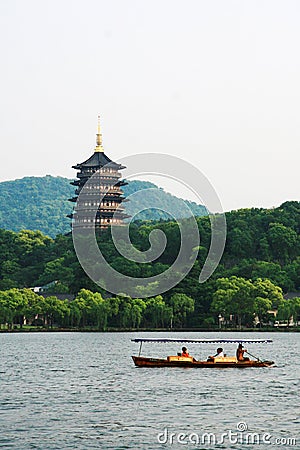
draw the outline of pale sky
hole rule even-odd
[[[227,0],[105,0],[0,0],[1,94],[0,111],[1,181],[30,176],[57,175],[73,178],[77,173],[71,166],[88,158],[94,150],[98,112],[102,118],[103,144],[107,155],[114,160],[128,155],[152,152],[165,153],[186,159],[204,173],[214,186],[226,211],[244,207],[276,207],[286,200],[299,200],[300,100],[300,2],[291,0]],[[168,186],[168,181],[160,184],[177,195],[193,199],[177,185]]]

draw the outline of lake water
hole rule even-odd
[[[34,449],[144,449],[185,448],[206,449],[227,448],[238,449],[289,448],[300,449],[300,406],[299,385],[300,363],[298,344],[300,335],[295,333],[242,333],[222,333],[222,338],[273,338],[273,344],[251,344],[248,348],[251,353],[265,359],[276,360],[276,367],[266,368],[228,369],[135,368],[131,358],[131,354],[137,354],[139,345],[130,340],[134,337],[168,337],[215,338],[221,335],[217,333],[196,333],[56,333],[0,334],[0,448],[21,450]],[[143,356],[165,356],[179,352],[181,344],[147,344],[143,345]],[[204,358],[215,352],[216,344],[189,344],[189,353],[198,358]],[[234,354],[237,345],[223,345],[226,354]]]

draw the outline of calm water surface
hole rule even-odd
[[[300,335],[295,333],[249,334],[243,333],[242,338],[266,337],[274,339],[272,345],[253,344],[247,348],[251,353],[265,359],[274,359],[277,366],[272,368],[225,369],[135,368],[130,356],[138,353],[138,344],[131,342],[131,338],[152,336],[169,337],[214,338],[220,336],[216,333],[162,333],[158,334],[142,333],[32,333],[28,334],[0,334],[0,448],[21,450],[34,449],[140,449],[187,448],[204,449],[227,448],[238,449],[289,448],[300,449],[300,402],[299,387],[300,359],[298,345]],[[180,344],[144,344],[142,353],[146,356],[166,356],[180,351]],[[191,345],[188,350],[197,358],[204,358],[215,352],[215,345]],[[256,433],[255,443],[245,444],[245,433]],[[228,354],[234,354],[236,346],[230,343],[223,350]],[[238,434],[222,440],[221,434],[230,431]],[[211,433],[210,442],[203,437],[204,433]],[[238,337],[238,333],[228,334],[223,338]],[[179,432],[186,435],[180,438],[184,443],[177,442]]]

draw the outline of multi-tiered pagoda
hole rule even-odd
[[[70,184],[76,185],[75,197],[68,200],[76,203],[73,214],[69,215],[72,219],[72,227],[88,228],[93,227],[100,229],[104,229],[112,225],[121,225],[126,217],[131,217],[124,213],[124,209],[120,204],[126,200],[123,194],[121,187],[127,184],[126,182],[121,180],[121,175],[119,171],[126,167],[112,161],[105,155],[102,143],[102,136],[100,126],[100,119],[98,116],[98,129],[95,149],[93,155],[87,160],[72,167],[78,170],[77,179]],[[82,190],[86,182],[93,176],[83,191]]]

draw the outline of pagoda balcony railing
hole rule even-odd
[[[119,216],[128,215],[124,211],[124,209],[119,209],[115,210],[108,210],[100,209],[96,211],[86,209],[79,209],[81,210],[75,209],[73,212],[72,216],[73,218],[77,218],[77,220],[84,218],[91,218],[108,215],[111,216],[116,215],[114,216]]]
[[[121,220],[131,217],[125,213],[115,214],[117,215],[113,215],[110,213],[106,213],[108,214],[103,214],[95,216],[90,215],[82,216],[78,216],[74,215],[72,218],[72,222],[75,223],[79,223],[98,222],[106,218],[111,218],[119,220]]]
[[[103,182],[98,184],[94,184],[88,183],[89,184],[84,183],[83,186],[81,183],[80,187],[86,186],[85,187],[86,191],[101,190],[105,191],[108,190],[108,189],[113,191],[120,190],[120,186],[121,186],[118,181],[118,183],[110,183],[105,181],[101,181]]]
[[[80,214],[87,213],[92,215],[95,214],[95,207],[89,206],[82,206],[77,204],[74,212],[78,212]],[[108,206],[100,206],[97,208],[97,212],[103,212],[108,211],[106,212],[120,211],[124,211],[125,209],[125,207],[121,206],[115,207],[117,206],[106,207]]]
[[[101,172],[95,172],[94,177],[97,178],[97,177],[100,178],[120,178],[122,176],[121,173],[117,172],[110,173],[108,172],[103,172],[99,171]]]
[[[114,210],[120,210],[120,211],[125,209],[124,207],[120,206],[102,206],[101,204],[100,209],[100,211],[103,211],[107,210],[109,211]]]
[[[81,189],[76,189],[75,191],[75,195],[79,195],[81,193],[81,195],[85,197],[95,196],[99,196],[101,194],[106,196],[106,195],[110,196],[115,195],[123,195],[123,191],[120,189],[108,189],[110,190],[94,188],[89,190],[85,188],[83,193],[80,192],[82,191],[82,187]]]
[[[77,196],[70,198],[69,201],[73,202],[77,202],[77,204],[88,206],[94,206],[99,204],[99,194],[90,196],[86,196],[82,194],[79,200],[79,197]],[[125,197],[121,196],[113,195],[105,195],[102,199],[101,197],[101,202],[105,204],[107,202],[114,202],[118,204],[130,201],[130,200]]]
[[[94,166],[93,168],[91,167],[89,168],[85,166],[73,166],[73,168],[77,168],[81,173],[85,173],[89,175],[87,176],[92,176],[95,172],[108,175],[113,175],[121,173],[118,171],[122,169],[120,168],[113,168],[105,166],[97,167]]]
[[[102,223],[96,222],[98,223],[74,223],[72,224],[72,228],[83,229],[94,229],[94,228],[98,229],[102,229],[104,230],[111,226],[122,226],[126,225],[121,221],[123,220],[118,220],[115,222],[111,223],[106,222]]]
[[[77,178],[87,178],[87,179],[91,178],[92,175],[93,177],[93,179],[99,179],[112,180],[121,178],[122,175],[119,173],[118,172],[114,173],[103,173],[95,172],[91,174],[84,172],[77,172]]]

